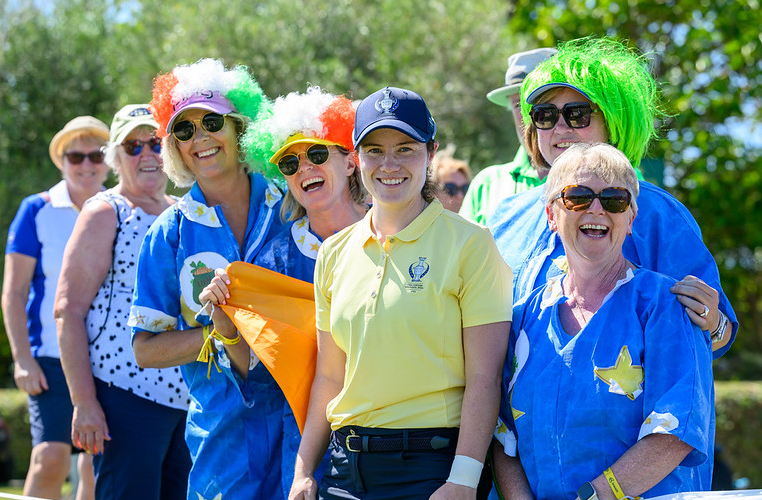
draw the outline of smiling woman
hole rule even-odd
[[[443,498],[475,498],[496,416],[500,372],[510,320],[511,271],[500,258],[489,232],[444,209],[432,194],[428,171],[438,144],[434,139],[436,126],[423,99],[413,91],[388,86],[363,99],[357,110],[353,138],[364,183],[374,204],[362,220],[328,239],[319,250],[315,269],[318,339],[317,366],[303,438],[297,455],[295,477],[290,499],[378,498],[434,499]],[[314,475],[330,441],[331,463],[321,481]]]
[[[354,123],[354,109],[349,98],[328,93],[317,87],[309,87],[305,93],[291,93],[275,100],[272,117],[252,125],[242,139],[244,151],[248,156],[262,148],[271,153],[268,164],[256,164],[265,176],[280,184],[288,187],[281,209],[281,218],[285,221],[300,221],[300,225],[322,240],[362,218],[367,209],[365,202],[366,195],[355,160],[351,136]],[[302,278],[312,282],[312,273],[307,271]],[[284,273],[286,268],[278,265],[276,271]]]
[[[155,79],[152,104],[158,124],[157,136],[161,137],[165,172],[178,186],[192,186],[189,192],[159,217],[144,239],[137,268],[137,281],[129,322],[132,328],[135,357],[140,367],[161,368],[180,366],[191,400],[186,437],[193,461],[187,488],[188,497],[278,499],[283,497],[281,458],[285,397],[265,367],[256,358],[220,309],[210,318],[198,295],[213,278],[214,270],[234,261],[252,261],[265,244],[282,230],[277,216],[282,192],[242,161],[238,141],[247,125],[269,114],[271,104],[244,66],[226,69],[220,60],[202,59],[191,65],[177,67]],[[257,405],[246,404],[243,394],[255,397]]]
[[[291,93],[276,100],[271,115],[266,119],[252,124],[241,140],[243,151],[248,157],[256,157],[264,151],[270,154],[269,163],[255,163],[256,167],[272,180],[288,187],[281,209],[281,218],[286,224],[284,230],[265,245],[254,261],[256,265],[311,283],[313,279],[317,253],[325,239],[361,219],[368,209],[364,203],[366,195],[359,178],[351,137],[355,111],[347,98],[327,93],[316,87],[309,87],[306,93]],[[292,409],[285,401],[283,407],[282,456],[283,484],[285,493],[292,484],[295,457],[301,438]],[[215,305],[222,303],[229,297],[227,285],[238,276],[228,276],[223,269],[217,269],[210,285],[203,290],[201,297]],[[326,466],[325,461],[313,471],[318,480]],[[247,404],[256,404],[253,400],[247,399]]]
[[[550,229],[558,234],[566,251],[568,273],[548,281],[515,306],[502,400],[495,458],[497,483],[504,492],[524,490],[522,498],[551,498],[607,500],[709,489],[712,471],[706,462],[713,452],[714,406],[710,336],[691,323],[670,291],[674,279],[633,265],[622,253],[623,242],[632,229],[637,212],[638,180],[625,154],[606,144],[575,144],[557,158],[545,184],[545,206]]]
[[[62,370],[54,320],[54,297],[65,246],[73,230],[80,210],[86,200],[102,190],[108,171],[101,149],[109,138],[109,128],[105,123],[91,116],[79,116],[69,121],[52,139],[49,146],[50,160],[61,172],[62,180],[49,190],[24,198],[10,227],[6,246],[2,301],[3,317],[14,361],[14,379],[18,387],[29,395],[29,406],[32,424],[32,455],[24,489],[24,494],[58,499],[70,465],[72,403]],[[92,469],[89,458],[81,458],[79,463],[86,462],[80,469],[82,476],[92,478]],[[92,480],[87,486],[81,485],[81,491],[92,493]]]

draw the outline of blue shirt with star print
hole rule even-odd
[[[323,241],[311,231],[308,217],[304,216],[298,220],[287,223],[282,232],[266,244],[255,260],[254,264],[313,284],[314,276],[315,262],[318,250]]]
[[[308,217],[305,216],[287,224],[281,233],[268,242],[255,259],[254,264],[309,283],[313,283],[314,277],[315,261],[322,239],[311,231]],[[282,472],[284,491],[284,498],[288,496],[294,475],[294,468],[301,437],[293,412],[289,405],[285,401],[283,420]],[[329,464],[331,453],[327,453],[314,475],[315,479],[319,483],[325,469]]]
[[[559,305],[566,301],[561,285],[563,277],[551,280],[514,307],[514,319],[504,375],[500,417],[503,423],[495,434],[509,455],[519,456],[536,499],[574,499],[578,488],[584,483],[593,480],[641,439],[653,433],[670,433],[693,448],[684,461],[663,480],[642,495],[648,497],[683,491],[711,490],[712,456],[714,437],[714,396],[710,336],[691,323],[668,288],[675,282],[671,278],[643,269],[635,269],[622,279],[582,330],[573,336],[564,332],[559,321]]]

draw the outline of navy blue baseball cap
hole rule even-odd
[[[526,101],[529,105],[535,104],[541,95],[552,89],[557,88],[568,88],[576,91],[592,102],[592,100],[587,93],[578,87],[574,85],[564,82],[556,82],[554,83],[549,83],[542,85],[533,91],[527,96]]]
[[[429,111],[422,97],[413,91],[394,87],[385,87],[362,100],[357,109],[353,135],[353,142],[356,149],[369,133],[381,128],[390,128],[401,132],[422,143],[426,143],[435,137],[436,131],[436,124]]]

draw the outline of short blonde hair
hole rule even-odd
[[[639,182],[635,171],[626,155],[613,146],[605,143],[576,143],[558,157],[548,175],[544,188],[544,198],[546,206],[550,206],[553,200],[565,186],[566,181],[570,178],[582,174],[595,175],[605,182],[610,183],[622,183],[632,196],[630,205],[634,214],[637,214],[637,204],[636,199],[639,194]]]

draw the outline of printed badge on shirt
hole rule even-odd
[[[418,262],[411,263],[408,269],[408,273],[411,279],[405,283],[405,288],[408,293],[416,293],[424,290],[424,285],[423,278],[429,273],[430,266],[426,261],[427,257],[419,257]]]

